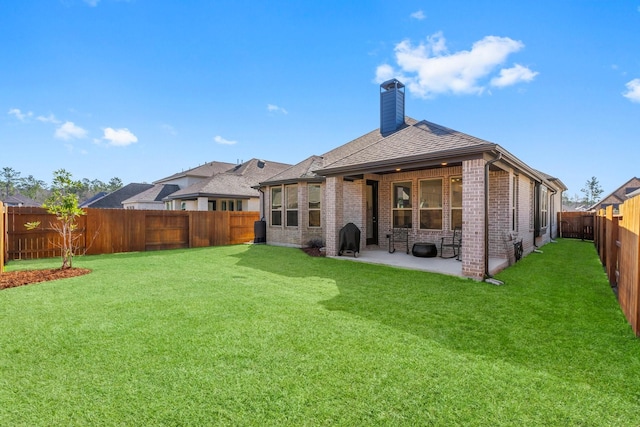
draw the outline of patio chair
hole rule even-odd
[[[440,247],[440,257],[443,258],[455,258],[460,261],[460,254],[462,243],[462,231],[460,227],[455,227],[452,235],[442,237]],[[444,251],[446,250],[451,249],[452,255],[450,256],[445,256]]]
[[[391,233],[386,235],[389,240],[389,253],[394,253],[396,250],[396,244],[404,246],[406,253],[409,254],[409,225],[404,227],[396,228],[392,228]]]

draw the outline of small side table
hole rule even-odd
[[[412,252],[413,256],[420,257],[437,257],[437,247],[435,243],[421,242],[416,242],[412,248]]]

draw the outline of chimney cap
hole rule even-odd
[[[398,80],[394,78],[395,79],[388,80],[384,82],[379,86],[385,90],[389,90],[395,88],[399,89],[405,87],[405,85]]]

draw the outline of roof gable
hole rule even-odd
[[[235,164],[231,163],[212,161],[191,169],[173,174],[173,175],[155,181],[154,183],[160,183],[173,180],[184,177],[196,177],[205,178],[213,176],[216,174],[227,171],[235,167]]]
[[[179,186],[174,184],[156,184],[147,190],[146,190],[127,199],[122,202],[123,204],[136,203],[145,203],[162,202],[163,199],[173,193],[179,190]]]
[[[603,198],[597,203],[590,207],[590,209],[599,209],[604,204],[618,204],[624,202],[628,198],[629,194],[633,193],[640,185],[640,178],[634,177],[619,187],[611,193]]]
[[[222,173],[217,174],[211,178],[202,180],[172,194],[167,198],[172,199],[177,199],[187,197],[207,196],[230,197],[258,197],[258,192],[254,187],[267,177],[271,176],[291,167],[291,165],[287,164],[256,159],[252,159],[247,162],[236,166],[230,170]]]
[[[268,177],[268,182],[272,183],[281,182],[296,181],[300,179],[316,179],[323,178],[314,171],[323,167],[324,161],[322,157],[314,155],[291,167],[274,176]]]
[[[330,155],[326,160],[324,168],[319,173],[326,172],[333,169],[344,169],[355,168],[382,163],[402,162],[409,159],[433,157],[437,154],[445,154],[449,152],[474,151],[489,151],[495,148],[496,144],[424,120],[416,123],[413,119],[408,119],[405,126],[393,133],[383,136],[377,130],[345,145],[357,145],[359,149],[343,151],[353,151],[348,155],[332,162]]]

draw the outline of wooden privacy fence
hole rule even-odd
[[[622,310],[637,336],[640,336],[640,199],[640,195],[625,201],[620,207],[620,215],[614,215],[612,205],[597,213],[595,227],[595,244],[602,263],[607,273],[611,286],[617,288],[618,300]]]
[[[593,213],[583,212],[558,212],[558,235],[562,237],[586,240],[594,240],[594,220],[595,216]]]
[[[6,223],[5,219],[6,215],[5,208],[2,202],[0,200],[0,274],[2,274],[4,270],[5,256],[5,250],[4,246],[5,238],[5,223]]]
[[[77,244],[79,253],[85,253],[91,255],[113,253],[213,246],[236,244],[252,241],[254,237],[254,224],[259,218],[259,212],[179,211],[106,209],[85,209],[86,215],[78,217],[78,231],[81,236]],[[7,226],[4,252],[7,260],[24,259],[33,259],[60,256],[60,235],[50,226],[57,222],[55,216],[50,214],[44,208],[10,207],[7,210]],[[24,224],[38,221],[42,224],[37,229],[27,230]]]

